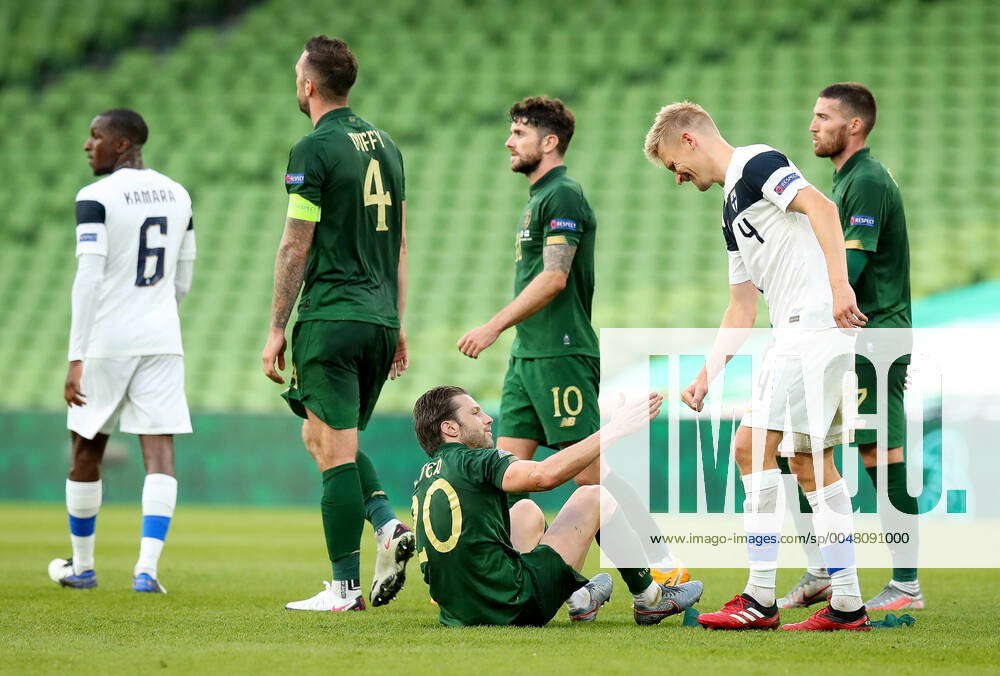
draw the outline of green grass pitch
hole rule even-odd
[[[180,505],[159,568],[168,596],[138,595],[129,590],[140,525],[138,506],[107,505],[99,515],[97,533],[98,589],[79,591],[59,588],[46,577],[47,561],[70,552],[63,507],[56,505],[0,503],[0,673],[196,673],[457,674],[668,673],[880,673],[998,673],[997,638],[1000,634],[1000,570],[925,570],[921,576],[930,609],[916,612],[917,626],[859,634],[716,633],[682,627],[678,616],[655,627],[638,627],[632,621],[628,594],[616,575],[616,594],[592,625],[571,625],[563,613],[543,629],[488,628],[448,629],[439,626],[425,586],[414,564],[406,588],[390,606],[344,615],[286,612],[283,603],[313,595],[329,574],[317,510]],[[746,573],[740,569],[694,571],[707,587],[699,608],[713,610],[742,588]],[[862,585],[871,594],[885,581],[886,571],[863,571]],[[363,576],[371,576],[372,534],[365,532]],[[780,571],[779,594],[795,581],[799,571]],[[786,622],[805,618],[806,610],[782,612]],[[595,572],[597,556],[593,550],[586,573]]]

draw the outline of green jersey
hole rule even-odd
[[[567,176],[565,165],[552,169],[530,187],[530,198],[519,223],[515,243],[515,297],[543,270],[543,249],[546,245],[567,244],[577,247],[565,288],[546,306],[517,325],[512,355],[521,358],[533,358],[575,355],[600,356],[596,335],[591,324],[591,310],[595,283],[594,264],[596,220],[579,184]]]
[[[402,231],[402,203],[406,197],[402,156],[390,136],[362,119],[346,107],[330,111],[320,118],[312,132],[304,137],[291,149],[285,181],[289,197],[288,217],[317,222],[309,254],[298,312],[299,321],[320,319],[360,321],[399,328],[397,275]]]
[[[502,487],[504,472],[517,457],[508,452],[496,449],[471,449],[457,442],[441,445],[422,468],[414,486],[412,505],[418,560],[432,597],[439,605],[441,623],[447,625],[511,624],[528,600],[525,590],[529,582],[521,557],[511,544],[508,502]]]
[[[854,286],[859,308],[868,317],[867,328],[907,328],[912,326],[911,315],[909,251],[906,223],[901,193],[894,179],[886,168],[870,155],[870,149],[866,147],[852,155],[833,177],[833,195],[839,211],[847,248],[870,252],[868,261]]]

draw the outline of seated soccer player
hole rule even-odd
[[[579,573],[598,528],[629,528],[610,496],[598,484],[577,488],[547,530],[540,509],[531,500],[521,500],[508,510],[507,493],[546,491],[565,483],[599,457],[602,435],[606,446],[634,432],[658,414],[663,396],[651,393],[647,401],[621,404],[613,413],[610,423],[595,433],[540,462],[519,459],[510,452],[494,448],[491,430],[492,419],[464,389],[452,385],[432,389],[420,397],[414,408],[415,431],[421,447],[430,457],[414,484],[413,511],[420,567],[434,600],[439,604],[442,625],[545,625],[566,602],[573,621],[593,621],[600,606],[611,597],[611,577],[602,572],[589,581]],[[633,595],[635,620],[639,624],[656,624],[696,603],[702,592],[702,582],[692,581],[676,586],[654,584],[647,568],[642,570],[649,582],[643,593]],[[642,556],[642,545],[635,537],[636,555]]]

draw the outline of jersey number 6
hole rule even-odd
[[[149,217],[141,225],[139,231],[139,243],[137,267],[137,275],[135,285],[139,287],[147,287],[155,285],[164,276],[164,265],[165,247],[155,247],[151,248],[147,246],[147,235],[149,228],[158,226],[160,235],[164,237],[167,233],[167,217]],[[151,276],[147,275],[149,257],[155,257],[155,270]]]

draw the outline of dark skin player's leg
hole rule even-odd
[[[170,476],[175,476],[173,435],[139,435],[140,443],[142,450],[144,463],[147,474],[164,474]]]
[[[71,464],[68,478],[72,481],[83,482],[93,482],[100,479],[100,467],[108,440],[108,434],[98,434],[91,440],[83,437],[75,432],[71,432],[72,453]]]

